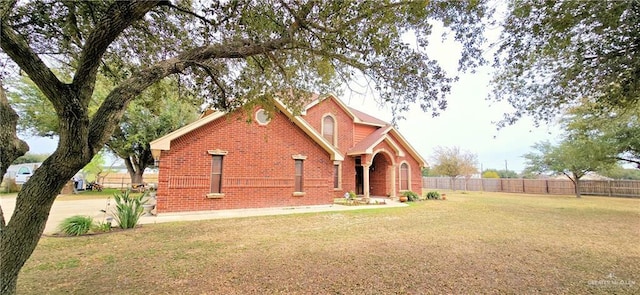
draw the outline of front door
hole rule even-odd
[[[356,185],[356,192],[354,192],[358,195],[360,195],[364,194],[363,184],[364,182],[363,170],[363,166],[356,166],[356,177],[355,181]]]

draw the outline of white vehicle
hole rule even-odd
[[[15,183],[19,185],[26,183],[33,174],[33,170],[32,167],[26,166],[20,166],[16,172],[15,179]]]

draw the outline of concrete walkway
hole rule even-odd
[[[326,205],[266,208],[223,210],[190,212],[170,213],[159,214],[156,216],[142,216],[139,222],[141,224],[151,224],[169,222],[203,220],[257,216],[279,215],[305,213],[370,209],[376,209],[409,206],[406,204],[386,199],[386,205],[367,205],[349,206],[332,204]],[[83,215],[91,217],[97,222],[103,222],[107,216],[102,210],[109,212],[115,207],[115,202],[112,198],[108,205],[106,199],[93,199],[89,200],[75,200],[55,201],[51,210],[44,232],[46,234],[52,234],[57,232],[57,228],[61,221],[68,217],[76,215]],[[15,195],[0,197],[0,204],[5,215],[5,218],[8,222],[15,206]]]

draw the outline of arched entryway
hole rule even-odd
[[[393,194],[393,188],[391,187],[393,183],[392,179],[393,167],[392,159],[390,157],[386,152],[382,151],[374,155],[371,165],[369,169],[370,196],[373,197],[389,196]]]
[[[355,157],[356,182],[356,194],[361,195],[366,198],[369,197],[396,197],[396,192],[395,182],[396,176],[395,167],[395,163],[391,155],[388,151],[382,149],[373,153],[373,158],[366,157],[369,155],[359,156]]]

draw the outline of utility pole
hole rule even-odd
[[[508,171],[508,167],[507,160],[505,160],[505,176],[506,174],[508,179],[509,178]]]

